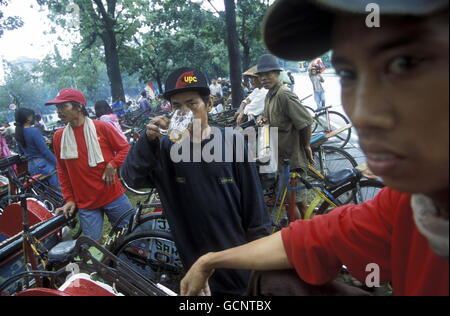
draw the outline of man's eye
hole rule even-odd
[[[390,74],[401,74],[410,70],[411,70],[417,66],[417,65],[423,60],[418,58],[407,56],[400,56],[394,58],[388,62],[387,68],[387,72]]]
[[[340,78],[342,84],[349,83],[349,81],[355,80],[356,78],[356,74],[354,71],[342,69],[343,70],[336,70],[336,73]]]

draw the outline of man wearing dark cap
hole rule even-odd
[[[73,89],[62,89],[55,99],[46,103],[46,105],[56,105],[58,116],[67,126],[56,131],[53,140],[54,151],[57,161],[58,178],[61,184],[63,197],[66,203],[63,207],[56,209],[57,213],[63,212],[66,217],[72,216],[77,209],[82,230],[85,235],[97,241],[101,239],[103,227],[103,214],[107,215],[111,223],[115,223],[132,207],[118,178],[116,170],[120,168],[129,150],[129,146],[125,139],[107,122],[89,119],[86,109],[86,98],[80,91]],[[126,224],[129,220],[122,217],[122,224]]]
[[[182,68],[173,72],[166,80],[164,98],[169,100],[174,111],[192,112],[194,123],[188,128],[189,138],[182,142],[181,148],[162,133],[168,129],[171,120],[166,117],[157,117],[148,124],[146,134],[142,136],[131,150],[122,169],[122,176],[126,183],[134,188],[156,187],[160,196],[168,222],[184,267],[188,269],[201,255],[211,251],[218,251],[243,244],[267,235],[270,230],[270,223],[266,211],[260,181],[254,164],[247,161],[238,162],[233,156],[231,161],[224,158],[230,153],[233,155],[239,143],[243,144],[243,135],[236,134],[227,140],[224,130],[208,126],[208,112],[213,108],[206,76],[199,71],[191,68]],[[238,270],[219,270],[211,280],[211,290],[214,295],[242,295],[245,291],[249,276],[248,271]],[[220,154],[211,161],[207,161],[202,154],[212,152],[217,154],[216,149]],[[188,158],[179,161],[173,158],[179,154]],[[219,145],[211,148],[212,143]],[[245,156],[248,150],[244,146]]]
[[[307,221],[297,221],[278,233],[246,245],[201,257],[188,273],[181,285],[183,294],[196,295],[215,268],[240,268],[280,271],[259,273],[253,288],[256,294],[286,294],[281,289],[293,290],[290,294],[335,292],[343,287],[332,283],[344,263],[351,274],[369,286],[377,286],[376,283],[390,281],[395,295],[449,295],[449,169],[449,96],[448,92],[449,30],[448,0],[379,0],[375,2],[379,10],[374,10],[372,1],[328,0],[277,0],[270,9],[264,23],[264,40],[270,51],[283,59],[310,60],[333,48],[333,62],[336,72],[341,78],[343,106],[358,132],[360,144],[367,157],[368,166],[374,173],[382,178],[387,186],[372,200],[359,205],[347,205]],[[371,16],[379,12],[379,27],[372,27]],[[274,289],[274,274],[283,285]]]
[[[309,162],[313,163],[313,156],[310,144],[312,119],[309,113],[301,103],[297,95],[288,88],[284,86],[280,79],[280,73],[282,70],[275,56],[266,53],[259,58],[256,72],[264,88],[268,90],[265,101],[265,105],[262,117],[258,118],[259,122],[267,122],[272,127],[278,127],[278,167],[281,172],[284,159],[289,159],[291,170],[305,173]],[[296,202],[298,210],[302,212],[306,210],[305,195],[305,189],[297,192]],[[300,213],[296,216],[300,218]]]

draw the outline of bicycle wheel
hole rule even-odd
[[[133,188],[127,184],[123,178],[124,177],[120,177],[120,179],[122,183],[126,190],[132,193],[139,195],[148,195],[153,192],[153,190],[152,188],[136,189]]]
[[[184,274],[184,269],[178,254],[176,246],[170,233],[166,231],[153,230],[154,225],[154,221],[148,221],[140,225],[131,234],[123,236],[116,244],[116,246],[111,252],[145,277],[157,283],[159,283],[169,288],[173,291],[179,293],[179,284]]]
[[[342,114],[338,112],[332,111],[325,111],[315,116],[316,125],[312,129],[314,133],[323,133],[327,134],[340,129],[350,124],[349,120]],[[351,128],[349,128],[328,139],[330,144],[331,142],[334,146],[342,148],[346,146],[350,139],[351,135]]]
[[[357,166],[357,163],[353,156],[343,149],[337,147],[329,146],[320,146],[317,151],[313,152],[314,158],[314,163],[313,167],[321,173],[322,175],[327,176],[331,174],[347,168],[352,169]],[[314,178],[318,177],[312,172],[308,173]]]
[[[339,205],[356,204],[360,204],[366,201],[373,199],[381,190],[385,185],[381,182],[376,180],[372,180],[361,180],[355,183],[349,183],[339,188],[332,193],[335,198],[339,203]],[[331,211],[332,209],[328,203],[324,202],[319,208],[317,214],[325,214]]]

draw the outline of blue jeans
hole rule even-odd
[[[117,199],[106,205],[97,209],[90,210],[84,209],[79,209],[78,213],[80,220],[81,227],[84,235],[96,241],[100,240],[102,236],[103,230],[103,215],[106,214],[110,223],[113,225],[118,224],[119,227],[125,227],[125,225],[129,223],[129,220],[132,214],[123,218],[120,223],[116,223],[120,218],[124,214],[133,208],[130,202],[125,194],[123,194],[117,198]]]
[[[325,106],[325,93],[322,89],[322,91],[314,91],[314,98],[317,105],[317,108],[320,108]]]
[[[31,176],[37,175],[38,174],[47,175],[55,171],[56,167],[43,158],[35,158],[28,161],[28,170]],[[60,188],[60,184],[58,180],[57,174],[56,173],[53,175],[47,180],[50,185],[57,188]]]

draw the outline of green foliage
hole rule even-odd
[[[90,104],[99,99],[108,99],[111,95],[111,64],[107,62],[107,49],[116,49],[120,61],[119,70],[123,77],[125,93],[134,97],[141,91],[145,83],[156,80],[161,88],[168,74],[176,68],[187,66],[200,68],[211,78],[229,76],[229,64],[226,43],[224,12],[211,12],[204,9],[208,1],[162,0],[36,0],[37,3],[49,9],[49,18],[67,31],[80,33],[81,41],[73,47],[72,56],[68,59],[63,59],[56,49],[53,55],[48,56],[31,70],[11,68],[6,85],[0,88],[0,108],[17,99],[19,104],[37,106],[51,98],[61,89],[67,87],[78,88],[86,94]],[[237,25],[244,70],[255,64],[258,56],[265,52],[261,39],[260,25],[270,0],[238,0],[236,4]],[[26,89],[27,83],[33,83],[33,88]],[[112,36],[113,42],[108,42],[108,34]],[[6,0],[0,0],[0,6],[4,4]]]
[[[6,6],[9,4],[9,0],[0,0],[0,38],[3,35],[5,30],[13,30],[23,26],[23,22],[21,18],[17,16],[11,16],[5,17],[5,16],[1,9],[1,6]]]

